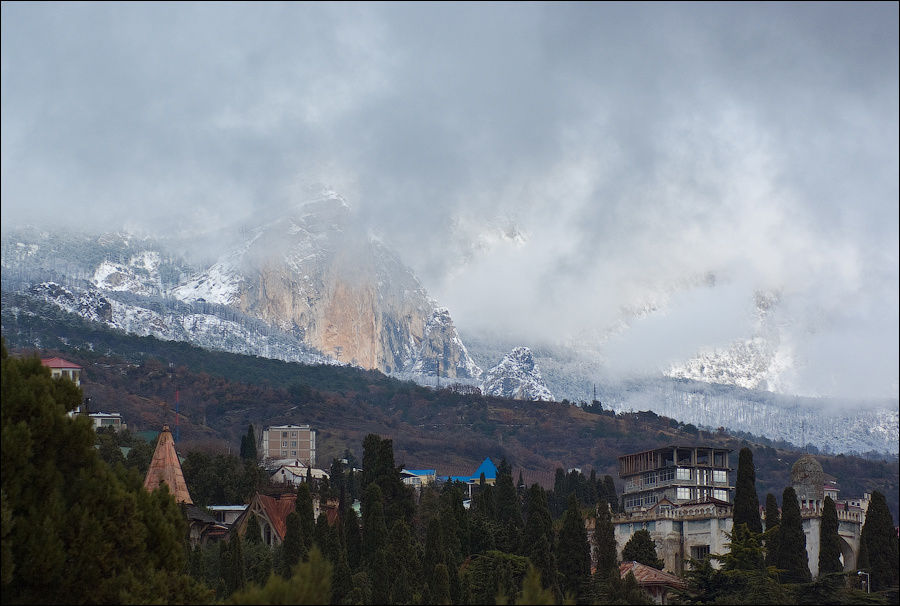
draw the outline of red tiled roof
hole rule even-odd
[[[42,365],[50,368],[65,369],[81,369],[83,368],[79,365],[68,361],[58,357],[53,357],[49,358],[44,358],[40,360]]]
[[[283,542],[286,534],[286,519],[289,514],[295,510],[296,504],[296,493],[292,494],[285,494],[278,497],[272,497],[261,494],[257,494],[259,504],[265,513],[276,532]]]
[[[639,586],[651,586],[655,585],[683,589],[687,586],[682,579],[649,566],[633,561],[629,561],[620,563],[620,575],[623,579],[627,575],[629,571],[633,573]]]

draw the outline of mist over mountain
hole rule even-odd
[[[307,363],[350,364],[430,385],[453,382],[479,387],[487,394],[527,400],[567,399],[574,404],[599,399],[606,408],[619,411],[648,410],[707,428],[724,427],[799,444],[810,443],[827,452],[897,452],[898,417],[896,400],[829,399],[801,397],[790,390],[799,363],[792,339],[794,320],[779,291],[752,291],[709,273],[623,307],[605,331],[586,331],[577,339],[561,334],[553,345],[547,338],[524,342],[503,332],[503,325],[491,330],[458,330],[449,309],[433,298],[399,256],[370,234],[349,205],[338,193],[325,188],[280,211],[222,231],[215,255],[201,254],[180,236],[118,233],[88,235],[25,228],[7,231],[2,240],[3,289],[49,303],[88,320],[131,333],[188,342],[208,348]],[[658,342],[659,331],[672,324],[688,323],[689,339]],[[687,319],[708,313],[711,323],[728,324],[737,338],[721,341],[719,326],[690,325]],[[514,228],[496,231],[498,240],[520,247],[528,237]],[[717,307],[724,300],[732,306],[730,317]],[[477,245],[462,267],[480,254]],[[513,280],[510,274],[498,274],[497,280]]]

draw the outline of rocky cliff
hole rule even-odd
[[[511,398],[521,400],[538,400],[553,401],[555,398],[545,384],[538,368],[535,364],[533,355],[530,349],[526,347],[516,347],[497,364],[486,373],[482,389],[484,394]]]

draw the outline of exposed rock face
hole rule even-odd
[[[553,401],[554,397],[544,383],[540,371],[535,364],[531,350],[526,347],[516,347],[498,364],[486,373],[482,391],[485,395],[492,395],[522,400],[538,400]]]

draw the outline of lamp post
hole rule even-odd
[[[869,594],[870,592],[870,584],[869,577],[870,577],[869,573],[864,572],[862,571],[858,571],[857,575],[861,576],[865,575],[866,579],[866,593]]]

